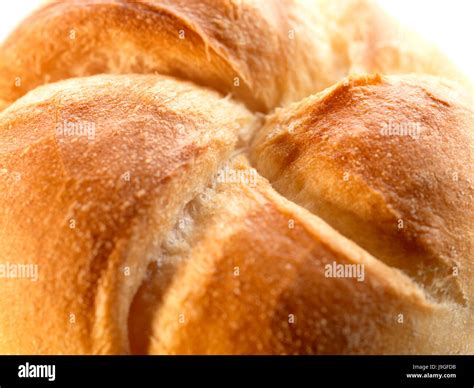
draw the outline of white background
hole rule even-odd
[[[383,7],[405,25],[416,31],[428,39],[434,42],[474,81],[474,46],[472,40],[474,36],[474,0],[378,0]],[[0,5],[0,42],[4,39],[17,23],[41,3],[41,0],[1,0]]]

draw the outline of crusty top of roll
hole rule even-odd
[[[160,237],[172,227],[181,208],[206,185],[214,170],[227,158],[237,142],[238,131],[251,123],[252,117],[241,105],[223,99],[216,93],[161,76],[128,75],[124,76],[99,76],[82,79],[73,79],[36,89],[0,114],[0,236],[3,262],[39,265],[39,279],[36,283],[26,279],[0,279],[0,353],[122,353],[128,351],[127,324],[128,306],[138,286],[150,255],[161,244]]]
[[[225,94],[230,93],[253,110],[266,112],[273,108],[298,100],[333,84],[352,71],[365,72],[402,73],[413,72],[439,75],[464,81],[464,76],[436,49],[399,25],[370,0],[220,0],[158,0],[152,1],[67,0],[49,2],[26,19],[2,45],[0,53],[0,109],[38,85],[67,78],[105,73],[160,73],[190,80],[201,85],[209,86]]]
[[[373,76],[352,76],[323,92],[276,112],[268,118],[253,140],[251,155],[257,169],[285,196],[315,213],[380,259],[405,271],[420,282],[434,299],[472,305],[473,292],[472,281],[472,253],[474,237],[473,212],[473,180],[472,168],[474,143],[472,127],[474,122],[472,98],[454,85],[436,78],[415,76]]]

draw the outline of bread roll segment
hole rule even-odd
[[[455,303],[472,308],[473,288],[472,282],[473,270],[472,253],[474,236],[472,191],[473,110],[470,97],[446,81],[431,77],[362,75],[347,78],[333,87],[267,117],[265,124],[257,132],[251,146],[251,158],[257,169],[285,196],[321,217],[342,233],[383,261],[403,270],[418,281],[434,300]]]
[[[385,265],[342,236],[320,219],[278,195],[264,179],[257,176],[252,185],[243,180],[220,183],[190,203],[189,215],[192,220],[184,229],[180,247],[160,262],[165,263],[181,258],[171,281],[163,282],[160,266],[154,266],[135,298],[130,315],[131,341],[142,345],[135,350],[150,354],[397,354],[467,351],[461,339],[468,331],[468,326],[456,324],[461,330],[446,340],[444,324],[457,322],[460,314],[446,307],[430,302],[414,282],[399,271]],[[328,277],[327,265],[361,265],[365,270],[363,279]],[[244,159],[236,159],[230,168],[250,174],[252,170]],[[141,314],[144,310],[149,312],[144,323]]]
[[[25,279],[0,279],[0,352],[4,354],[84,354],[125,353],[129,351],[127,332],[128,309],[146,268],[166,231],[172,228],[181,209],[207,184],[215,169],[228,158],[237,141],[238,130],[252,122],[253,116],[242,106],[223,99],[214,92],[161,76],[104,76],[68,80],[36,89],[0,114],[0,240],[2,244],[2,262],[38,265],[39,279],[35,282]],[[79,126],[89,122],[94,129],[93,137],[86,137]]]
[[[465,77],[434,47],[400,26],[370,0],[158,0],[152,1],[67,0],[49,2],[35,12],[16,29],[0,47],[0,108],[9,104],[36,86],[68,78],[98,74],[157,73],[183,78],[234,96],[253,110],[265,112],[315,93],[337,82],[352,71],[394,73],[412,72],[433,74],[465,81]]]

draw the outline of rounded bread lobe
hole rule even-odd
[[[1,304],[0,313],[0,348],[3,353],[128,353],[127,320],[129,306],[148,264],[167,230],[172,228],[180,211],[207,183],[218,166],[226,160],[236,144],[239,130],[252,122],[253,116],[242,106],[221,98],[218,94],[187,83],[160,76],[137,75],[119,76],[104,75],[70,80],[38,88],[0,113],[0,237],[4,262],[37,265],[39,278],[35,283],[26,279],[3,279],[0,283]]]
[[[434,77],[362,75],[347,78],[333,87],[290,106],[276,111],[257,132],[251,145],[251,159],[258,171],[268,178],[274,187],[287,198],[305,207],[328,222],[340,232],[383,261],[404,271],[419,282],[434,299],[472,305],[472,245],[474,236],[473,217],[473,184],[472,165],[473,145],[473,121],[472,98],[448,82]]]

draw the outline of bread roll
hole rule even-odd
[[[0,51],[0,108],[9,104],[38,85],[63,79],[105,73],[123,74],[132,73],[160,73],[190,80],[201,85],[209,86],[225,94],[231,94],[254,110],[266,112],[277,106],[298,100],[333,84],[352,71],[365,72],[402,73],[411,72],[426,73],[464,80],[464,76],[457,71],[439,51],[400,26],[369,0],[158,0],[152,1],[66,0],[49,2],[26,19],[3,44]]]
[[[473,210],[473,96],[470,84],[438,51],[392,21],[371,0],[221,0],[160,0],[155,1],[69,0],[47,3],[25,20],[0,47],[0,354],[474,354]],[[344,77],[355,71],[369,73]]]

